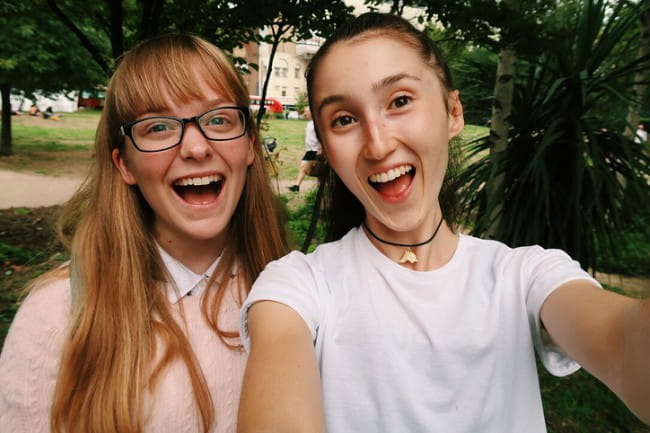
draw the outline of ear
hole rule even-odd
[[[448,133],[449,139],[451,139],[458,135],[464,128],[464,124],[463,109],[459,96],[459,91],[457,90],[450,91],[448,103],[449,108],[448,119]]]
[[[249,166],[253,163],[255,156],[255,152],[253,147],[257,142],[257,137],[255,134],[251,134],[249,137],[248,149],[247,158],[247,165]]]
[[[137,183],[135,176],[131,172],[123,156],[120,154],[119,149],[115,148],[112,152],[112,159],[114,164],[120,173],[125,183],[129,185],[136,185]]]

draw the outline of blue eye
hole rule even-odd
[[[153,118],[141,123],[136,126],[136,131],[140,136],[144,135],[161,134],[166,133],[180,129],[180,126],[178,122],[173,120],[167,119]]]
[[[156,123],[158,124],[154,124],[149,128],[149,132],[155,133],[156,132],[163,132],[167,130],[169,126],[161,123]]]
[[[223,117],[217,116],[215,116],[209,119],[209,124],[212,125],[221,125],[225,124],[227,120]]]

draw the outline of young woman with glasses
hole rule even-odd
[[[0,360],[0,431],[61,432],[234,432],[241,379],[246,359],[238,335],[238,311],[252,283],[265,264],[287,252],[285,238],[265,168],[261,143],[248,109],[248,93],[227,57],[214,46],[194,36],[175,35],[156,38],[138,45],[122,58],[109,86],[96,137],[94,164],[85,184],[68,203],[62,217],[61,232],[69,242],[72,261],[36,280],[12,323]]]
[[[268,265],[255,284],[243,308],[242,338],[251,351],[244,381],[238,427],[240,432],[349,432],[542,433],[546,431],[535,360],[535,350],[545,368],[555,375],[568,375],[582,366],[610,387],[642,419],[650,423],[650,301],[634,300],[605,290],[562,251],[532,247],[511,248],[499,242],[460,234],[455,228],[453,167],[449,169],[449,141],[463,130],[463,109],[444,60],[433,41],[402,18],[370,12],[343,26],[314,54],[307,72],[307,84],[312,114],[332,173],[328,218],[330,241],[307,255],[295,252]]]

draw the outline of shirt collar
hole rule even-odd
[[[190,295],[193,296],[200,296],[205,290],[207,283],[217,266],[222,256],[221,254],[203,274],[197,274],[171,255],[158,244],[158,250],[162,260],[166,268],[171,281],[166,284],[167,296],[168,300],[173,304],[178,302],[182,297]]]

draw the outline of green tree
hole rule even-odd
[[[474,234],[485,235],[498,219],[494,236],[513,246],[532,244],[561,248],[580,261],[585,268],[594,268],[598,251],[615,255],[620,249],[623,220],[649,201],[646,176],[650,175],[650,159],[640,146],[622,134],[627,107],[630,101],[629,90],[635,74],[644,69],[647,59],[636,56],[638,36],[638,16],[642,11],[642,7],[621,3],[614,6],[602,0],[585,0],[578,10],[574,8],[556,16],[557,36],[542,55],[525,63],[515,88],[510,135],[505,150],[490,156],[491,142],[486,137],[469,145],[471,164],[459,178],[465,217],[474,223]],[[488,191],[487,182],[495,172],[504,179],[497,191]]]
[[[339,23],[348,17],[351,9],[340,0],[323,0],[315,1],[293,0],[274,2],[263,0],[211,0],[200,2],[181,0],[166,1],[152,0],[139,2],[127,1],[96,2],[90,5],[80,0],[45,0],[51,11],[69,30],[78,39],[78,43],[87,50],[106,75],[110,75],[114,63],[124,50],[144,38],[163,32],[182,31],[195,33],[214,43],[225,51],[231,51],[238,45],[251,41],[263,42],[271,44],[269,67],[264,83],[262,99],[265,98],[272,65],[278,45],[282,42],[305,38],[315,34],[327,34]],[[242,64],[241,59],[234,59],[235,63]],[[263,113],[260,109],[260,120]]]
[[[647,95],[648,82],[650,79],[650,65],[646,65],[646,67],[638,71],[635,78],[632,93],[632,100],[628,109],[626,131],[626,136],[633,139],[636,128],[640,120],[640,109]],[[650,0],[641,0],[644,11],[640,14],[639,57],[646,58],[650,53]]]
[[[12,155],[11,126],[11,113],[10,96],[12,92],[30,95],[37,91],[43,94],[60,91],[73,90],[101,80],[102,74],[99,68],[95,67],[84,50],[77,49],[76,45],[56,21],[51,19],[38,4],[27,2],[17,2],[1,1],[0,6],[0,26],[4,29],[0,34],[0,89],[2,93],[2,137],[0,145],[0,156]]]
[[[249,0],[235,3],[230,13],[234,20],[233,27],[247,29],[245,40],[253,40],[270,44],[271,46],[267,70],[261,94],[262,106],[263,108],[270,76],[273,69],[273,63],[279,44],[283,42],[307,39],[315,35],[326,36],[332,32],[336,26],[349,18],[352,8],[348,6],[341,0],[289,0],[277,2],[270,2],[266,0]],[[257,123],[261,122],[264,110],[259,109]]]

